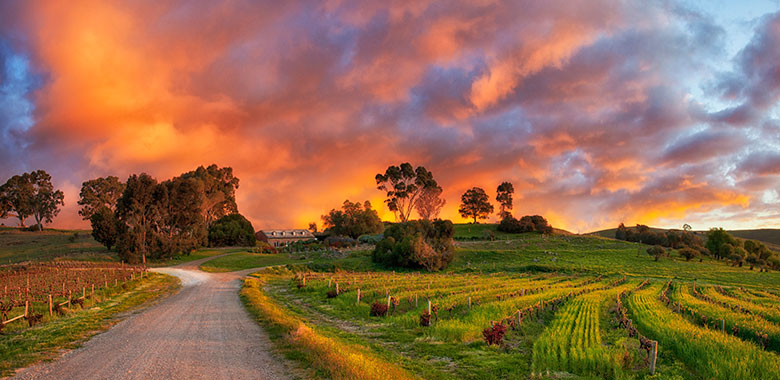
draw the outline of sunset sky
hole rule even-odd
[[[515,183],[515,215],[542,214],[555,226],[577,232],[637,223],[679,228],[685,222],[697,229],[780,227],[780,4],[776,1],[426,1],[30,1],[0,1],[0,183],[26,170],[45,169],[65,193],[65,205],[54,227],[89,227],[76,213],[81,182],[100,176],[146,172],[161,180],[209,163],[232,167],[241,181],[237,194],[239,209],[257,228],[302,227],[345,200],[370,200],[385,219],[391,219],[373,179],[389,165],[408,162],[430,168],[448,200],[442,216],[456,221],[460,195],[471,186],[483,187],[493,199],[497,184],[506,180]]]

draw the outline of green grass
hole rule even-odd
[[[202,259],[229,253],[247,252],[247,248],[233,247],[228,247],[226,248],[203,248],[194,251],[188,255],[179,255],[167,260],[153,263],[149,266],[154,267],[172,266],[182,264],[196,260]]]
[[[508,332],[501,347],[486,346],[480,333],[489,323],[542,300],[558,297],[576,289],[595,289],[626,275],[629,287],[647,278],[660,285],[671,279],[745,288],[753,292],[780,292],[780,274],[735,267],[708,258],[686,261],[674,252],[658,261],[644,251],[649,246],[594,236],[572,235],[506,234],[495,231],[496,225],[455,224],[456,258],[444,273],[433,274],[402,268],[383,268],[371,263],[370,251],[356,252],[341,258],[305,257],[314,263],[287,267],[299,271],[314,271],[304,288],[298,289],[289,269],[275,268],[257,276],[268,276],[264,290],[278,305],[318,330],[343,340],[367,347],[385,359],[425,379],[526,379],[532,376],[547,378],[595,379],[600,377],[658,379],[724,378],[723,373],[753,375],[751,371],[721,363],[716,364],[721,372],[706,371],[682,350],[696,339],[690,336],[663,337],[656,376],[649,376],[637,338],[630,338],[617,321],[614,310],[616,290],[607,291],[608,296],[591,302],[586,314],[581,314],[576,303],[566,309],[573,315],[586,315],[582,327],[593,344],[574,350],[581,340],[576,335],[558,342],[558,354],[549,351],[533,373],[534,344],[542,338],[551,343],[568,328],[581,328],[577,323],[562,324],[567,315],[545,310],[539,317],[526,318],[520,328]],[[371,302],[386,302],[386,291],[400,300],[400,313],[385,318],[369,317]],[[419,317],[426,304],[426,294],[439,306],[440,319],[431,327],[419,327]],[[723,341],[737,342],[738,351],[765,367],[767,356],[754,344],[743,345],[741,340],[729,338]],[[495,300],[531,285],[546,287],[540,293]],[[335,298],[327,298],[328,280],[340,282],[341,294]],[[660,337],[658,325],[641,324],[643,334]],[[559,334],[548,330],[554,319],[563,332]],[[474,297],[475,307],[467,308],[467,294]],[[356,304],[357,286],[361,289],[362,303]],[[296,351],[288,345],[286,355],[296,357]],[[659,315],[644,314],[646,319],[657,320]],[[563,348],[573,361],[561,357]],[[419,304],[412,303],[416,296],[421,297]],[[584,283],[589,279],[599,279],[594,283]]]
[[[168,294],[177,288],[179,283],[176,278],[162,274],[148,273],[143,280],[139,279],[131,282],[127,291],[111,296],[91,307],[31,328],[17,329],[0,334],[0,376],[10,375],[16,369],[28,366],[39,361],[55,358],[60,350],[74,348],[91,336],[107,329],[118,321],[116,315]]]
[[[261,267],[270,266],[302,263],[304,261],[292,259],[284,254],[261,254],[245,252],[240,252],[208,261],[199,267],[202,270],[208,272],[229,272]]]
[[[33,232],[23,231],[17,228],[5,227],[0,227],[0,264],[16,263],[26,261],[71,260],[102,261],[117,261],[118,257],[112,252],[108,252],[105,247],[94,240],[88,230],[62,230],[46,229],[41,232]]]

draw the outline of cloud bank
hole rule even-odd
[[[406,161],[429,168],[442,185],[447,202],[442,216],[456,220],[460,194],[472,186],[484,187],[491,195],[500,181],[511,180],[517,189],[515,208],[517,214],[542,213],[556,226],[582,232],[623,222],[678,226],[685,221],[700,229],[716,224],[737,227],[777,226],[780,165],[780,124],[777,105],[780,94],[780,13],[768,14],[755,22],[753,39],[733,58],[724,55],[728,33],[706,12],[675,2],[621,2],[597,1],[487,1],[423,2],[333,1],[324,2],[198,1],[128,2],[112,1],[13,1],[0,4],[0,181],[23,170],[46,169],[66,193],[66,206],[54,225],[82,227],[75,206],[81,181],[100,176],[147,172],[161,180],[209,163],[232,167],[242,182],[238,191],[239,208],[257,227],[302,227],[345,200],[371,200],[385,218],[390,219],[372,177],[390,165]]]

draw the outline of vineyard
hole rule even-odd
[[[0,286],[2,290],[0,297],[0,329],[30,327],[36,324],[46,322],[74,310],[86,308],[103,298],[124,288],[127,282],[144,276],[144,267],[106,262],[98,263],[59,261],[39,263],[25,263],[0,266]]]
[[[780,379],[780,357],[777,350],[780,337],[780,298],[771,291],[626,277],[549,273],[458,273],[436,274],[375,272],[295,273],[278,269],[261,275],[270,298],[315,326],[347,339],[363,341],[388,359],[427,378],[555,378],[567,373],[588,378],[624,379],[643,378],[653,375],[663,378]]]

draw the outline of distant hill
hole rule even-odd
[[[752,230],[729,230],[728,232],[734,236],[743,239],[754,240],[762,242],[769,248],[780,253],[780,229],[754,229]],[[593,235],[610,238],[615,238],[616,228],[612,228],[588,233],[588,235]],[[669,229],[665,229],[650,227],[651,231],[663,232]],[[693,231],[698,234],[705,234],[707,231]]]

